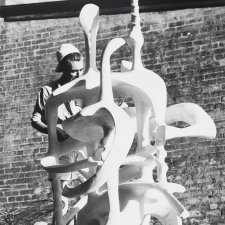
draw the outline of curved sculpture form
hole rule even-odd
[[[167,108],[165,120],[166,126],[165,138],[166,140],[174,138],[185,137],[193,137],[195,136],[208,138],[212,139],[216,137],[216,128],[215,124],[209,115],[199,106],[193,103],[181,103],[179,104],[173,105]],[[136,177],[141,177],[141,180],[152,183],[154,182],[152,173],[154,168],[159,164],[158,158],[151,154],[151,152],[154,152],[154,146],[148,146],[148,152],[144,151],[140,151],[134,155],[129,155],[125,161],[124,161],[123,165],[130,165],[120,170],[120,182],[124,182],[130,179],[134,179]],[[131,109],[125,111],[129,114],[133,121],[132,123],[137,132],[136,124],[136,114],[134,108],[129,108]],[[168,125],[177,122],[184,122],[188,124],[188,126],[183,128],[179,128]],[[147,170],[144,174],[140,175],[140,170]],[[145,174],[148,176],[143,176]]]
[[[140,182],[130,182],[119,185],[119,195],[121,212],[120,213],[120,224],[139,225],[143,222],[146,215],[151,215],[157,218],[162,224],[171,225],[181,225],[180,217],[185,218],[188,216],[188,213],[184,207],[169,193],[156,184],[152,184]],[[104,225],[107,219],[108,214],[109,210],[109,205],[107,197],[107,192],[103,192],[99,193],[93,193],[88,196],[88,200],[86,204],[81,208],[79,210],[77,217],[77,225],[84,225],[95,224]]]
[[[134,135],[132,127],[130,124],[130,119],[124,110],[115,104],[113,97],[110,73],[110,57],[115,50],[123,44],[123,39],[117,38],[119,39],[114,39],[109,42],[103,54],[101,77],[101,92],[100,101],[83,109],[80,113],[83,119],[87,118],[87,119],[91,118],[95,123],[103,127],[107,131],[107,135],[101,140],[104,144],[105,150],[108,154],[102,165],[92,178],[75,188],[70,188],[66,187],[63,191],[63,195],[67,197],[71,197],[80,193],[85,194],[96,191],[106,182],[107,182],[110,206],[110,212],[107,225],[110,224],[115,224],[115,218],[118,219],[118,215],[120,211],[119,203],[116,202],[118,197],[117,191],[118,185],[118,171],[120,166],[126,158],[132,143]],[[108,145],[108,136],[114,135],[112,144]],[[73,124],[76,128],[76,119]]]
[[[166,134],[165,138],[166,140],[179,137],[186,137],[197,136],[204,137],[212,139],[216,137],[216,127],[214,122],[211,118],[199,105],[192,103],[180,103],[178,104],[172,105],[166,108],[165,120],[166,128]],[[125,110],[133,120],[132,122],[135,130],[138,132],[136,126],[136,109],[133,107],[125,109]],[[132,67],[132,62],[127,61],[122,59],[121,67],[121,71],[131,71]],[[176,122],[184,122],[188,124],[188,126],[184,128],[179,128],[169,125]]]
[[[190,125],[184,128],[179,128],[168,126],[167,127],[166,139],[169,139],[177,137],[190,137],[199,136],[208,138],[212,139],[216,137],[216,127],[214,122],[208,114],[199,106],[193,103],[179,103],[181,104],[176,104],[171,106],[167,108],[165,121],[168,125],[172,123],[180,121],[185,122]]]

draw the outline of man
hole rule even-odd
[[[66,44],[62,44],[56,54],[57,56],[58,64],[55,72],[62,72],[62,76],[58,79],[51,82],[42,87],[38,95],[37,101],[34,110],[31,122],[32,127],[41,132],[47,134],[48,132],[45,115],[45,106],[47,100],[54,90],[76,78],[80,77],[83,73],[83,59],[81,54],[78,49],[74,46],[70,43]],[[64,120],[76,114],[80,111],[82,106],[81,101],[77,100],[72,100],[74,101],[69,101],[59,106],[58,111],[58,118],[57,135],[59,142],[64,140],[69,136],[61,129],[60,125]]]
[[[40,132],[47,134],[48,132],[48,128],[46,123],[45,112],[45,108],[47,100],[53,92],[55,90],[59,87],[79,77],[83,74],[83,60],[82,56],[80,52],[76,47],[69,43],[67,44],[62,44],[56,53],[58,64],[55,72],[62,72],[62,76],[58,79],[50,82],[43,86],[39,91],[36,103],[33,114],[31,120],[31,126]],[[81,111],[82,107],[82,102],[78,99],[68,101],[58,107],[57,137],[60,142],[68,138],[68,135],[62,130],[61,123],[68,118],[75,115]],[[75,185],[85,178],[77,171],[72,173],[65,173],[61,174],[61,184],[63,188],[67,184],[72,182],[73,185]],[[68,155],[62,156],[60,158],[60,162],[65,164],[73,162],[82,159],[86,156],[82,152],[73,152]]]

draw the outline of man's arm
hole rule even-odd
[[[45,134],[48,134],[48,129],[46,124],[41,121],[37,121],[31,120],[31,126],[38,131]]]
[[[33,120],[33,117],[31,120],[31,124],[33,128],[42,133],[47,134],[48,134],[48,128],[46,124],[40,120]],[[60,142],[66,140],[69,136],[70,135],[66,134],[64,130],[62,129],[61,124],[58,124],[56,128],[57,132],[57,137]]]
[[[38,131],[45,134],[48,134],[48,129],[45,118],[45,110],[46,102],[51,93],[48,87],[44,86],[45,87],[42,87],[38,95],[37,101],[35,106],[34,109],[33,115],[31,119],[31,126]],[[57,129],[56,127],[57,132],[57,136],[59,141],[62,141],[68,138],[68,136],[65,132],[60,125],[57,125]]]
[[[34,109],[33,114],[31,120],[31,126],[38,131],[42,133],[47,134],[48,132],[47,123],[46,125],[45,116],[45,108],[46,102],[48,98],[50,95],[50,93],[47,87],[45,86],[41,88],[38,94],[37,100]]]

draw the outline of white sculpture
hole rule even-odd
[[[167,182],[166,172],[168,168],[165,162],[167,154],[164,148],[165,141],[172,138],[188,136],[201,136],[209,138],[214,138],[216,134],[215,124],[202,108],[192,103],[182,103],[166,108],[167,96],[165,83],[159,76],[152,71],[145,69],[142,64],[140,51],[144,41],[141,31],[138,7],[138,0],[132,0],[131,32],[127,38],[116,38],[110,41],[104,51],[102,59],[101,72],[96,69],[96,38],[99,20],[99,8],[92,4],[85,5],[80,14],[80,21],[84,31],[87,56],[86,70],[83,76],[58,88],[48,100],[46,107],[46,114],[49,138],[49,151],[47,156],[41,160],[42,166],[53,175],[52,185],[54,190],[54,200],[55,204],[54,211],[56,225],[64,225],[76,214],[78,225],[87,225],[95,222],[101,225],[147,224],[150,215],[154,216],[166,225],[182,225],[180,217],[186,217],[187,213],[185,209],[172,194],[176,192],[184,192],[183,186]],[[70,137],[63,142],[58,142],[56,134],[57,114],[57,109],[59,105],[66,101],[74,98],[83,100],[85,107],[81,112],[79,117],[72,117],[62,123],[62,127]],[[131,64],[124,62],[122,72],[110,72],[110,58],[113,53],[124,44],[128,44],[132,51],[133,60]],[[60,173],[83,169],[88,168],[84,182],[80,185],[74,188],[66,186],[62,192],[60,184]],[[86,159],[66,165],[59,164],[59,157],[72,151],[78,151],[86,146],[88,155]],[[113,97],[129,97],[133,99],[135,107],[122,109],[114,103]],[[71,211],[67,212],[68,207],[67,201],[61,194],[69,198],[78,195],[84,195]],[[137,132],[138,142],[136,154],[127,156],[134,136],[134,132]],[[179,120],[188,123],[190,127],[178,128],[169,125]],[[153,171],[157,167],[157,183],[153,178]],[[62,198],[65,203],[65,207],[62,206]],[[120,168],[121,164],[126,166]],[[103,184],[107,183],[107,187]]]
[[[149,220],[145,224],[145,216],[151,215],[155,217],[164,224],[171,225],[180,225],[181,221],[180,217],[186,218],[188,214],[182,205],[170,194],[164,189],[158,186],[158,185],[141,182],[127,182],[129,183],[124,183],[119,186],[120,201],[120,205],[121,211],[119,218],[121,219],[119,224],[140,225],[149,224]],[[101,194],[93,193],[88,196],[88,201],[83,208],[79,209],[77,220],[77,225],[86,224],[95,224],[104,225],[107,219],[109,208],[106,192],[103,191]]]

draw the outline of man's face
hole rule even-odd
[[[79,77],[83,74],[83,60],[82,56],[78,53],[74,53],[67,55],[65,58],[65,64],[64,71],[70,76],[71,80],[75,79]]]

